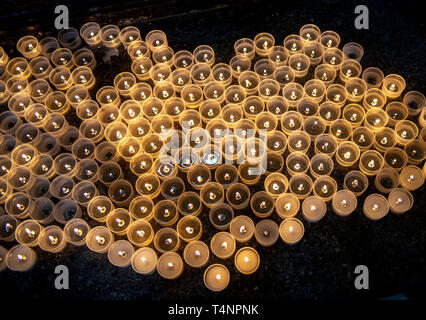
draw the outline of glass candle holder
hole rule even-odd
[[[234,236],[227,232],[217,232],[212,238],[210,244],[210,248],[213,253],[217,258],[222,259],[227,259],[231,257],[234,253],[236,248],[236,242]]]
[[[400,102],[396,101],[389,102],[386,106],[385,110],[388,116],[388,124],[386,124],[390,127],[395,127],[395,126],[399,121],[404,120],[408,117],[409,113],[409,111],[406,105]]]
[[[344,59],[344,55],[342,51],[339,49],[335,47],[331,48],[329,48],[325,49],[323,56],[323,63],[327,64],[333,67],[337,72],[340,68],[341,64],[342,64]]]
[[[350,59],[348,60],[344,60],[341,64],[339,70],[340,70],[339,74],[340,80],[346,83],[349,80],[354,78],[358,78],[361,74],[362,70],[362,67],[360,63],[355,60]]]
[[[359,147],[360,151],[368,151],[375,141],[375,136],[374,132],[369,129],[365,127],[357,127],[353,132],[351,137],[351,141],[353,142]]]
[[[179,235],[184,241],[188,242],[196,240],[198,240],[201,236],[203,232],[202,224],[200,220],[195,216],[191,215],[187,215],[180,219],[178,223],[176,228]]]
[[[66,241],[76,246],[81,246],[85,244],[85,242],[87,235],[90,230],[90,226],[84,220],[77,218],[69,220],[64,228],[64,236]]]
[[[132,88],[130,95],[131,99],[135,100],[142,103],[147,100],[152,96],[152,89],[150,85],[146,83],[136,83]]]
[[[401,187],[402,187],[410,191],[413,191],[419,188],[423,185],[425,178],[423,174],[421,169],[419,167],[412,165],[408,165],[402,169],[400,173],[399,180]]]
[[[390,99],[395,99],[399,97],[404,90],[406,85],[404,78],[399,75],[395,74],[388,74],[383,80],[381,88],[385,95]]]
[[[29,211],[32,204],[32,200],[26,193],[20,192],[15,192],[11,194],[12,191],[11,188],[4,179],[1,179],[0,182],[1,189],[3,190],[0,200],[4,205],[5,212],[9,215],[18,219],[23,219],[29,216]]]
[[[27,78],[31,75],[31,72],[27,60],[21,57],[17,57],[12,59],[8,62],[6,67],[6,71],[9,76],[21,75]]]
[[[360,150],[358,146],[353,142],[349,141],[342,141],[338,146],[336,150],[336,160],[341,166],[348,167],[353,166],[358,160],[360,156]]]
[[[149,120],[152,121],[154,117],[162,113],[163,109],[163,101],[159,99],[154,97],[151,97],[147,99],[142,103],[142,112],[145,117]]]
[[[317,26],[313,24],[307,24],[303,26],[302,26],[299,31],[300,36],[304,39],[305,43],[316,42],[318,42],[321,36],[321,32],[318,26]]]
[[[248,187],[244,184],[240,183],[233,183],[226,191],[226,199],[229,204],[235,209],[242,209],[248,206],[250,197],[250,191]]]
[[[230,228],[230,232],[234,237],[237,242],[243,243],[247,243],[252,237],[254,233],[255,227],[253,221],[247,216],[242,215],[235,217],[231,222],[229,228]]]
[[[0,240],[4,241],[9,242],[15,241],[15,232],[17,227],[19,223],[18,220],[14,217],[10,215],[4,215],[0,216]]]
[[[114,236],[112,232],[107,228],[103,226],[97,226],[89,231],[86,237],[86,244],[88,248],[92,251],[99,253],[106,253],[111,245],[114,243]]]
[[[155,234],[154,239],[154,247],[161,253],[170,252],[174,252],[178,250],[180,245],[180,240],[179,236],[175,230],[167,227],[166,228],[162,228]]]
[[[304,87],[297,83],[290,83],[286,85],[285,85],[282,92],[283,97],[286,99],[290,108],[295,108],[300,100],[302,99],[305,93],[303,88]]]
[[[357,104],[349,104],[344,107],[342,115],[342,118],[350,123],[353,128],[358,127],[364,122],[366,113],[364,109],[364,108]]]
[[[309,169],[312,176],[312,177],[317,178],[321,176],[327,176],[331,174],[333,170],[334,166],[334,163],[329,155],[320,153],[313,156],[310,161],[310,165]]]
[[[71,154],[69,153],[63,153],[59,155],[58,155],[53,162],[53,169],[54,171],[58,176],[63,175],[72,177],[75,174],[78,163],[77,159]]]
[[[16,44],[17,49],[25,58],[29,60],[34,58],[38,56],[41,52],[41,47],[36,37],[32,36],[24,36],[18,40],[17,45]]]
[[[193,56],[195,60],[196,63],[205,63],[212,67],[215,61],[215,54],[214,49],[207,45],[201,45],[197,47],[196,47],[193,52]]]
[[[385,167],[375,176],[374,184],[376,188],[376,189],[382,193],[389,193],[393,188],[397,188],[399,184],[399,176],[398,172],[394,169],[393,168]]]
[[[309,157],[305,154],[301,152],[292,152],[286,159],[286,168],[288,173],[293,176],[294,175],[300,173],[305,173],[309,169],[310,163]]]
[[[72,59],[73,57],[72,51],[66,48],[59,48],[54,51],[53,51],[51,56],[50,59],[53,65],[56,67],[66,68],[66,69],[70,70],[74,67],[74,63]]]
[[[275,244],[278,239],[279,235],[279,228],[277,224],[273,221],[268,219],[265,219],[260,221],[260,222],[256,224],[254,236],[255,236],[256,240],[261,246],[265,247],[269,247]]]
[[[305,98],[300,99],[296,106],[296,110],[305,118],[316,115],[318,112],[319,107],[318,103],[310,98],[306,97],[303,97]]]
[[[244,38],[237,40],[234,44],[234,50],[236,55],[239,56],[243,56],[252,59],[255,57],[256,51],[254,41],[248,38]]]
[[[183,261],[181,257],[177,253],[173,252],[166,252],[158,259],[157,268],[159,275],[166,279],[170,279],[169,280],[178,278],[182,274],[184,266],[183,265]]]
[[[260,97],[256,96],[250,96],[245,99],[242,105],[245,117],[249,119],[254,120],[258,114],[259,114],[264,111],[265,103]]]
[[[259,84],[258,89],[258,93],[261,98],[266,102],[268,102],[273,97],[278,95],[280,91],[280,87],[279,83],[275,80],[271,79],[263,79]]]
[[[153,158],[149,155],[144,153],[139,153],[131,159],[130,164],[130,168],[133,173],[138,176],[142,175],[146,173],[150,173],[152,171],[152,167],[154,162]]]
[[[184,259],[187,264],[194,268],[200,268],[202,267],[208,262],[210,255],[208,246],[203,242],[201,241],[196,240],[188,243],[188,244],[185,248],[183,254]]]
[[[397,135],[398,144],[406,146],[405,145],[407,144],[416,138],[418,134],[419,130],[417,126],[412,121],[408,120],[400,120],[395,126],[395,131]]]
[[[29,144],[25,143],[14,148],[11,154],[10,160],[11,159],[14,165],[18,166],[22,166],[29,167],[33,164],[36,157],[37,153],[36,149]]]
[[[130,162],[133,157],[141,150],[141,146],[138,139],[134,137],[126,137],[122,139],[121,139],[117,147],[117,151],[121,158],[128,162]]]
[[[367,196],[367,197],[364,201],[363,207],[363,211],[366,217],[370,219],[371,220],[379,220],[386,216],[389,210],[389,204],[386,198],[383,196],[379,194],[371,194]]]
[[[57,222],[61,224],[65,224],[72,219],[76,218],[80,218],[82,215],[82,211],[79,205],[75,202],[69,199],[63,199],[57,203],[54,208],[53,213],[53,217]]]
[[[24,117],[27,122],[39,128],[42,127],[44,120],[47,115],[49,111],[44,105],[39,103],[34,103],[36,104],[32,104],[25,110]],[[7,134],[10,129],[14,133],[21,125],[21,123],[13,112],[6,111],[0,115],[0,130]]]
[[[335,213],[340,216],[347,216],[349,215],[356,209],[357,205],[357,200],[356,196],[352,191],[346,190],[340,190],[335,193],[332,198],[332,208]]]
[[[310,66],[310,62],[309,58],[305,55],[301,53],[297,53],[292,55],[289,57],[289,62],[288,62],[290,67],[293,71],[295,75],[296,78],[302,78],[306,76],[308,72]]]
[[[290,153],[298,151],[299,152],[305,153],[307,152],[309,148],[311,143],[311,139],[309,135],[306,132],[302,131],[293,131],[288,137],[288,149]]]
[[[39,245],[42,250],[53,253],[57,253],[62,251],[65,247],[67,243],[63,231],[60,227],[56,226],[47,226],[40,234],[39,241]]]
[[[351,124],[350,122],[344,119],[337,119],[330,124],[329,133],[333,135],[337,140],[339,142],[344,142],[350,137],[352,133],[352,129]]]
[[[286,192],[288,188],[289,183],[287,177],[280,173],[276,172],[274,172],[267,176],[265,180],[264,185],[266,191],[269,196],[275,199],[281,194]]]
[[[284,219],[286,218],[295,216],[297,214],[300,207],[300,203],[299,199],[296,195],[289,193],[281,193],[275,201],[275,208],[278,215],[280,217]]]
[[[329,176],[322,176],[318,178],[317,178],[313,184],[313,193],[324,201],[326,202],[330,201],[333,196],[336,192],[338,188],[336,181],[331,177]]]
[[[34,247],[39,245],[39,241],[40,235],[43,229],[43,227],[37,221],[33,220],[25,220],[17,226],[15,233],[16,240],[19,244],[24,245],[30,247]]]
[[[132,256],[131,263],[132,269],[136,272],[140,274],[147,275],[152,274],[156,270],[158,258],[156,252],[152,249],[148,247],[144,247],[137,250]]]
[[[211,81],[205,85],[203,91],[204,95],[207,100],[202,103],[200,107],[200,112],[203,113],[202,110],[204,105],[213,105],[223,102],[224,99],[225,87],[223,84],[217,81]],[[209,119],[213,117],[213,115],[205,115],[205,117]]]
[[[369,183],[366,175],[360,171],[350,171],[345,175],[343,185],[344,189],[351,191],[354,195],[358,197],[362,195],[368,187]]]
[[[411,116],[416,116],[424,109],[425,103],[425,97],[422,92],[414,91],[409,91],[404,95],[403,99],[403,103],[408,109],[408,114]]]
[[[400,148],[392,147],[385,151],[384,156],[385,165],[390,167],[394,169],[399,172],[400,171],[405,167],[408,161],[408,158],[406,152]]]
[[[202,203],[199,195],[195,192],[189,191],[190,192],[186,192],[180,197],[179,198],[177,202],[177,207],[180,213],[184,215],[184,216],[189,215],[198,216],[202,209]]]
[[[327,100],[335,103],[339,106],[341,107],[345,105],[347,98],[348,95],[345,89],[346,88],[339,84],[333,84],[327,87],[326,95]]]
[[[134,252],[134,249],[132,245],[126,240],[118,240],[111,245],[108,250],[108,259],[111,264],[118,267],[125,267],[129,266],[131,262],[131,258]]]
[[[244,146],[244,154],[247,161],[251,163],[259,163],[265,159],[266,147],[265,143],[261,140],[257,138],[250,138],[245,141]]]
[[[156,222],[161,226],[170,226],[176,223],[179,217],[179,213],[178,212],[177,207],[174,201],[166,199],[167,200],[162,200],[157,203],[154,207],[153,214],[153,216]]]
[[[282,240],[287,244],[293,245],[294,244],[298,243],[302,238],[304,234],[304,228],[303,223],[299,220],[295,218],[287,218],[282,221],[282,222],[279,227],[279,233]]]
[[[321,198],[317,196],[310,196],[303,200],[302,207],[302,212],[303,216],[307,221],[312,222],[317,222],[322,219],[325,215],[327,211],[327,206],[324,200]]]
[[[397,142],[397,137],[395,131],[390,128],[386,127],[376,132],[375,135],[374,142],[374,146],[378,151],[383,152],[395,146]]]
[[[35,265],[37,258],[36,252],[32,249],[25,245],[16,245],[10,249],[7,253],[5,259],[7,268],[13,271],[25,272],[31,269]]]
[[[319,80],[320,81],[327,87],[331,85],[334,81],[337,73],[335,68],[327,64],[319,64],[315,69],[314,73],[315,79]]]
[[[101,222],[105,222],[109,213],[113,211],[115,207],[114,206],[112,202],[109,197],[103,196],[94,196],[89,202],[87,208],[87,212],[90,218],[94,219],[96,221]]]
[[[49,191],[52,196],[59,199],[63,199],[70,198],[74,187],[74,182],[72,178],[68,176],[64,175],[60,175],[55,178],[52,181],[49,188]]]
[[[392,212],[397,214],[401,214],[406,212],[410,210],[412,207],[414,203],[414,199],[411,193],[405,189],[401,188],[395,188],[390,191],[390,192],[388,196],[389,207]]]
[[[267,59],[260,59],[255,63],[253,68],[254,72],[258,74],[261,80],[269,78],[273,79],[273,74],[275,70],[276,66],[275,65],[271,60]]]
[[[275,70],[273,74],[273,79],[277,81],[279,84],[281,89],[282,89],[288,84],[293,82],[295,78],[295,75],[293,69],[288,66],[280,66],[275,68]]]
[[[347,99],[351,102],[360,102],[363,98],[364,96],[367,91],[367,86],[366,82],[362,79],[351,77],[345,83],[345,89],[347,93]]]
[[[138,247],[145,247],[149,245],[152,241],[154,237],[154,231],[151,225],[148,221],[144,220],[137,220],[132,222],[129,226],[127,230],[127,237],[132,244]]]
[[[129,211],[133,218],[137,220],[142,219],[147,221],[151,220],[153,213],[154,204],[152,200],[149,198],[145,196],[138,196],[134,198],[133,198],[129,206]]]

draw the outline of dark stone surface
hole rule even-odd
[[[410,212],[400,216],[392,214],[377,222],[367,220],[359,207],[350,217],[342,218],[329,211],[324,219],[317,224],[304,222],[306,230],[304,238],[295,246],[287,246],[280,240],[272,248],[262,248],[254,240],[249,243],[258,250],[261,258],[260,269],[252,276],[243,276],[236,271],[230,259],[224,262],[231,272],[230,286],[222,293],[212,293],[204,287],[202,280],[203,271],[186,266],[184,274],[177,280],[167,281],[156,274],[146,277],[137,274],[129,268],[121,269],[109,264],[106,256],[90,252],[87,248],[68,245],[62,254],[49,254],[37,249],[39,261],[32,271],[26,273],[0,272],[0,290],[11,298],[138,299],[183,299],[202,300],[214,298],[228,299],[337,300],[360,299],[375,299],[402,293],[411,298],[425,297],[426,280],[425,253],[426,239],[425,190],[424,186],[414,193],[415,204]],[[355,40],[364,46],[365,54],[361,62],[363,67],[378,66],[385,74],[398,73],[407,80],[407,89],[425,92],[425,79],[424,74],[426,57],[424,23],[419,3],[408,1],[400,2],[375,1],[365,2],[370,10],[370,30],[355,30],[354,23],[356,1],[275,2],[261,1],[239,1],[232,5],[217,1],[212,4],[193,1],[163,1],[151,6],[149,1],[140,5],[144,8],[129,9],[129,1],[124,1],[122,7],[115,3],[115,13],[99,6],[85,12],[79,1],[74,6],[81,14],[71,14],[71,26],[78,28],[90,19],[101,24],[112,23],[120,26],[135,25],[139,27],[143,37],[150,29],[161,29],[166,32],[170,44],[175,51],[183,49],[193,50],[199,44],[210,44],[215,50],[218,62],[228,62],[233,54],[233,43],[241,37],[253,37],[260,32],[268,32],[274,35],[279,45],[287,34],[297,33],[301,26],[307,23],[317,24],[323,30],[335,30],[341,35],[342,44]],[[7,20],[13,26],[1,32],[0,45],[15,52],[14,43],[25,33],[32,33],[42,37],[48,34],[57,35],[51,24],[34,17],[27,25],[15,25],[19,18],[1,17],[1,25],[7,25]],[[122,53],[120,57],[113,59],[111,64],[99,64],[96,70],[97,82],[96,88],[112,83],[114,75],[130,68],[130,60]],[[60,264],[68,265],[70,272],[70,290],[57,291],[54,287],[54,267]],[[358,291],[354,288],[354,268],[362,263],[370,269],[370,290]],[[205,229],[202,240],[208,242],[214,232],[205,211],[201,216]],[[341,189],[344,173],[351,169],[341,169],[337,164],[333,174]],[[53,1],[41,1],[46,7],[51,8]],[[220,262],[214,256],[209,263]],[[375,192],[371,186],[365,194]],[[365,195],[357,200],[362,204]],[[244,210],[239,213],[253,214]],[[79,123],[70,118],[70,123]]]

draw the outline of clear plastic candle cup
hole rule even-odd
[[[354,193],[348,190],[339,190],[333,195],[332,202],[332,207],[334,212],[340,216],[347,216],[351,214],[357,207],[357,199]]]
[[[293,245],[294,244],[298,243],[302,238],[304,234],[304,228],[303,223],[299,220],[295,218],[285,218],[280,225],[279,230],[280,236],[283,241],[287,244]]]
[[[354,193],[354,195],[358,197],[360,196],[367,190],[369,183],[366,175],[360,171],[349,171],[345,176],[343,184],[344,189],[348,190]]]
[[[278,239],[279,235],[279,228],[277,224],[273,221],[268,219],[263,219],[258,223],[256,224],[254,236],[255,236],[256,240],[261,246],[265,247],[269,247],[275,244]]]

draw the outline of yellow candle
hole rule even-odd
[[[204,274],[204,283],[209,290],[214,291],[221,291],[225,289],[228,285],[230,280],[230,275],[228,269],[223,265],[219,264],[215,264],[210,266],[206,269],[206,270]]]
[[[236,267],[238,271],[244,274],[251,274],[255,272],[258,268],[260,263],[260,259],[259,255],[256,250],[250,247],[243,247],[236,253],[234,261]]]

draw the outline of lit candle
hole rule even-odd
[[[323,218],[327,210],[327,208],[326,204],[322,198],[315,196],[309,196],[309,197],[303,200],[302,207],[302,213],[304,217],[307,221],[313,222],[317,222]]]
[[[158,258],[156,252],[152,249],[148,247],[143,247],[134,252],[131,259],[131,265],[134,271],[141,274],[146,275],[150,275],[156,270]]]
[[[399,180],[402,187],[408,190],[413,191],[419,188],[423,185],[425,180],[425,176],[423,175],[423,171],[419,167],[412,165],[408,165],[401,170],[400,174],[400,178]]]
[[[390,191],[390,192],[388,196],[388,200],[390,209],[393,212],[397,214],[401,214],[406,212],[410,210],[412,207],[414,203],[414,199],[411,193],[405,189],[401,188],[395,188]]]
[[[235,238],[235,240],[241,243],[247,243],[252,237],[253,236],[255,227],[253,221],[247,216],[243,215],[239,215],[232,220],[229,227],[230,228],[230,232]]]
[[[109,247],[108,254],[108,259],[112,265],[119,267],[126,267],[130,265],[131,263],[132,256],[134,252],[134,249],[132,245],[126,240],[119,240],[115,242]]]
[[[24,245],[16,245],[9,250],[5,258],[7,267],[13,271],[19,271],[21,272],[30,270],[34,266],[36,262],[37,258],[36,252],[30,248]]]
[[[243,247],[236,253],[234,261],[236,267],[239,272],[246,275],[254,273],[258,268],[260,263],[260,259],[259,255],[257,251],[251,247]]]
[[[379,220],[386,216],[389,210],[389,204],[386,198],[383,196],[379,194],[370,194],[364,201],[363,207],[363,211],[367,218],[371,219],[372,220]]]
[[[204,266],[208,261],[210,256],[209,248],[208,247],[205,243],[201,241],[196,240],[188,243],[188,244],[185,248],[183,253],[183,257],[186,263],[192,267],[196,268],[200,268]]]
[[[267,247],[271,246],[276,243],[280,234],[278,225],[273,221],[268,219],[264,219],[257,223],[256,225],[254,234],[257,242],[261,245],[265,247]]]
[[[356,209],[357,205],[357,199],[354,193],[348,190],[340,190],[333,195],[332,202],[332,207],[334,212],[340,216],[347,216],[349,215]]]
[[[172,252],[166,252],[158,259],[157,268],[159,275],[166,279],[175,279],[179,277],[182,273],[184,268],[183,261],[179,254]]]
[[[290,193],[282,193],[275,201],[275,208],[279,216],[284,219],[290,217],[292,217],[296,215],[300,207],[300,202],[297,196]]]
[[[205,285],[209,290],[214,291],[221,291],[225,289],[228,285],[230,280],[230,275],[228,269],[223,265],[219,264],[215,264],[210,266],[205,270],[203,280]]]
[[[220,259],[226,259],[232,256],[234,253],[236,246],[236,242],[234,236],[227,232],[217,232],[212,238],[210,243],[210,247],[214,255]]]
[[[288,244],[295,244],[299,242],[302,238],[304,234],[304,227],[301,221],[295,218],[285,218],[280,225],[279,230],[280,236],[283,241]]]

